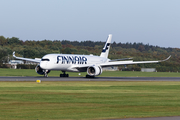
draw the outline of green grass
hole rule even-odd
[[[103,71],[103,73],[99,76],[102,77],[180,77],[180,73],[174,72],[139,72],[135,71],[137,72],[127,71]],[[37,74],[34,69],[4,69],[0,68],[0,76],[43,76],[38,74]],[[88,73],[84,72],[80,74],[82,75],[79,75],[79,73],[70,72],[66,72],[68,73],[70,77],[76,77],[74,76],[82,77],[86,77],[84,76]],[[47,75],[50,76],[54,76],[58,77],[62,72],[60,71],[52,71]]]
[[[41,81],[43,82],[39,84],[35,82],[0,82],[0,119],[3,120],[41,120],[50,120],[69,119],[67,120],[76,119],[105,119],[137,117],[147,117],[170,116],[180,116],[180,82],[91,82],[93,81],[85,82],[45,82]]]

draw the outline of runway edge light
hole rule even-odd
[[[37,83],[41,83],[41,80],[36,80]]]

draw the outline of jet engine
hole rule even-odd
[[[45,70],[40,67],[40,65],[37,65],[35,69],[36,72],[41,75],[44,75]],[[47,72],[47,75],[50,71],[49,69]]]
[[[87,72],[89,76],[97,76],[101,74],[102,72],[102,68],[99,66],[91,66],[87,68]]]

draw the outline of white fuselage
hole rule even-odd
[[[107,62],[109,60],[106,58],[101,57],[97,56],[89,55],[84,55],[68,54],[49,54],[47,55],[46,55],[41,59],[40,66],[42,69],[49,70],[59,70],[64,71],[79,72],[84,72],[88,71],[85,69],[82,71],[82,68],[81,71],[78,68],[86,67],[94,65],[99,65],[99,64]]]

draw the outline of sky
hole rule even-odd
[[[135,43],[133,42],[165,47],[180,48],[180,0],[0,0],[0,36],[9,37],[17,37],[21,40],[59,40],[82,41],[90,40],[95,41],[101,41],[105,42],[107,38],[108,34],[113,34],[112,42],[120,43]]]

